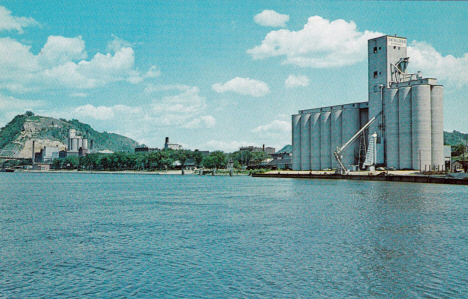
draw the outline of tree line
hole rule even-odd
[[[157,170],[172,169],[176,167],[184,168],[188,165],[200,168],[202,167],[210,169],[222,169],[226,168],[230,159],[232,160],[234,168],[239,169],[253,164],[258,165],[262,161],[270,157],[264,152],[237,151],[232,153],[225,153],[221,151],[214,151],[205,156],[202,152],[187,150],[161,150],[163,151],[135,153],[118,152],[111,154],[105,154],[93,153],[82,157],[74,156],[68,156],[65,158],[53,159],[51,167],[55,169],[72,169],[83,170],[106,171],[141,170],[152,171]]]

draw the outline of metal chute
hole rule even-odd
[[[338,166],[337,171],[338,172],[342,174],[346,174],[347,173],[347,169],[342,162],[342,155],[345,149],[351,145],[371,124],[375,122],[376,119],[380,116],[382,112],[379,112],[378,114],[371,119],[352,137],[343,145],[334,152],[334,156],[337,161]],[[367,161],[367,157],[366,155],[366,159]]]

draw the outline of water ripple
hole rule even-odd
[[[0,230],[0,297],[11,298],[127,298],[131,297],[142,298],[463,298],[468,292],[468,192],[465,186],[446,186],[398,183],[271,179],[258,179],[247,177],[230,177],[105,175],[0,173]]]

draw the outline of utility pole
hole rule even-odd
[[[421,150],[419,150],[419,159],[420,169],[420,173],[422,173],[421,158]]]

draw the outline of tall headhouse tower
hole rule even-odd
[[[350,139],[375,116],[375,120],[362,134],[362,138],[357,138],[342,154],[342,161],[345,166],[358,165],[362,167],[364,146],[366,156],[372,153],[373,164],[400,169],[442,169],[444,165],[443,144],[443,86],[437,84],[437,80],[432,78],[423,78],[421,74],[410,74],[406,72],[410,59],[407,55],[407,38],[392,36],[382,36],[368,41],[368,102],[364,102],[302,110],[297,114],[292,116],[293,134],[293,170],[319,170],[338,166],[332,154]]]

